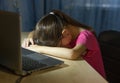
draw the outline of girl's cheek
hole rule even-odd
[[[63,38],[62,42],[62,46],[64,46],[69,45],[70,41],[71,40],[64,40]]]

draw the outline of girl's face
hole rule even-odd
[[[72,39],[72,36],[70,32],[66,29],[64,30],[63,30],[61,39],[60,40],[58,44],[58,46],[63,47],[69,47],[69,45]]]

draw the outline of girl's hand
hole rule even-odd
[[[39,52],[40,48],[40,46],[36,45],[31,45],[28,47],[26,47],[26,49],[31,50],[37,52]]]
[[[31,38],[27,38],[23,40],[22,47],[29,47],[30,45],[34,45],[33,39]]]

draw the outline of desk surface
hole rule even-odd
[[[23,78],[21,82],[22,83],[108,83],[105,79],[96,72],[85,60],[78,60],[72,61],[74,60],[68,60],[59,58],[57,58],[62,60],[66,63],[58,67],[55,67],[40,71],[35,72],[28,76]],[[3,83],[15,83],[15,81],[20,77],[11,73],[6,70],[2,69],[1,71],[0,69],[0,82]],[[26,34],[27,33],[22,33],[25,34],[24,37],[26,37]],[[22,38],[23,39],[23,35]]]

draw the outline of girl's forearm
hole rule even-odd
[[[37,46],[33,46],[27,47],[32,50],[40,53],[44,53],[50,55],[62,58],[71,59],[72,59],[73,51],[73,50],[68,48],[54,47],[40,46],[39,46],[35,45]]]
[[[86,47],[82,45],[77,45],[73,48],[69,48],[59,47],[53,47],[45,46],[33,45],[29,45],[31,46],[27,47],[28,49],[41,53],[43,53],[54,56],[68,59],[77,59],[84,55],[85,55],[86,49]]]
[[[73,51],[71,49],[67,48],[55,47],[51,47],[41,46],[39,49],[38,47],[39,51],[40,52],[45,53],[50,55],[63,58],[70,59],[71,59],[71,57],[73,53],[72,54]]]

